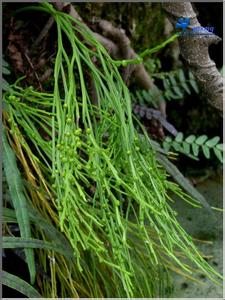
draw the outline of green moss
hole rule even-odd
[[[106,19],[116,26],[125,29],[128,36],[129,37],[136,52],[140,52],[147,48],[150,48],[158,44],[165,39],[164,34],[164,17],[165,15],[159,3],[80,3],[75,5],[75,7],[84,20],[86,22],[90,24],[90,22],[95,23],[96,20],[102,19]]]

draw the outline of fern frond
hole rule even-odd
[[[157,87],[148,91],[144,90],[138,90],[134,93],[131,93],[132,101],[138,103],[142,105],[145,104],[150,104],[157,108],[159,98],[163,99],[166,101],[175,100],[179,100],[183,98],[185,94],[191,94],[193,90],[195,93],[199,93],[199,88],[193,75],[189,70],[188,77],[181,68],[177,70],[169,72],[164,72],[158,73],[156,77],[162,81],[163,87],[164,89],[162,90]],[[154,77],[154,73],[152,76]]]
[[[220,139],[218,136],[209,139],[207,135],[202,135],[198,137],[194,136],[196,135],[191,135],[185,138],[184,139],[183,133],[179,132],[175,138],[175,139],[169,136],[166,137],[163,143],[163,147],[165,151],[170,151],[170,149],[174,149],[175,151],[180,152],[194,159],[198,159],[200,153],[201,153],[208,159],[212,158],[211,157],[211,152],[214,152],[215,155],[220,162],[223,163],[223,153],[224,149],[223,144],[219,143]]]

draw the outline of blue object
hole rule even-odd
[[[190,18],[181,18],[183,17],[179,18],[176,24],[175,28],[178,29],[182,29],[182,31],[185,31],[190,23]]]

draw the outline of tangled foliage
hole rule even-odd
[[[153,148],[143,151],[140,138],[133,124],[130,95],[118,71],[119,63],[112,60],[104,48],[98,43],[85,26],[65,13],[56,11],[51,4],[44,3],[35,8],[51,14],[57,23],[58,45],[54,73],[54,92],[38,92],[31,88],[22,88],[16,83],[4,96],[6,107],[4,114],[4,121],[10,143],[18,155],[27,184],[25,186],[27,200],[58,228],[64,233],[73,249],[73,258],[64,258],[55,252],[50,252],[54,259],[54,263],[48,261],[46,252],[39,254],[40,260],[45,267],[50,264],[51,285],[43,278],[42,292],[43,296],[62,297],[152,297],[165,295],[165,285],[169,285],[167,270],[172,269],[188,276],[196,269],[186,263],[186,258],[215,282],[221,277],[201,256],[189,235],[185,232],[176,219],[176,213],[170,208],[168,191],[172,191],[195,206],[199,206],[198,202],[184,194],[176,184],[168,180],[166,172],[157,161]],[[94,82],[97,104],[93,104],[90,84],[90,80]],[[144,138],[150,144],[148,136],[143,128]],[[46,235],[42,232],[43,239],[47,239]]]

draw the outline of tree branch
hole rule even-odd
[[[184,60],[193,73],[199,85],[207,99],[210,104],[214,107],[219,110],[222,115],[223,109],[223,79],[221,75],[218,71],[214,62],[210,58],[209,54],[208,49],[211,44],[217,44],[221,39],[217,36],[213,34],[207,35],[191,34],[193,35],[180,35],[179,40],[180,51]],[[169,19],[174,26],[177,22],[180,17],[186,18],[190,18],[190,26],[187,28],[192,29],[195,27],[199,27],[201,26],[197,19],[192,7],[191,3],[183,2],[178,3],[164,3],[163,6],[164,9],[167,13]]]

